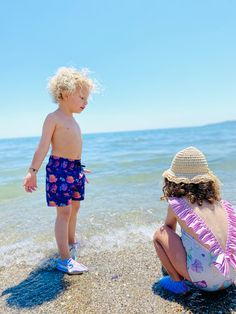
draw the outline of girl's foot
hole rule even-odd
[[[178,294],[183,294],[187,293],[190,289],[189,288],[186,284],[184,280],[179,281],[175,281],[169,276],[164,276],[159,282],[160,286],[165,289],[173,293]]]

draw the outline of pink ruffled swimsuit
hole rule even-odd
[[[209,228],[205,223],[193,210],[183,198],[173,198],[175,197],[167,199],[170,205],[180,220],[184,221],[188,227],[193,229],[193,230],[198,236],[201,242],[210,246],[209,250],[202,245],[192,237],[184,230],[182,228],[182,234],[181,238],[187,254],[187,266],[190,277],[194,285],[201,289],[209,291],[215,291],[220,289],[229,287],[236,279],[236,214],[234,209],[231,204],[226,201],[222,200],[221,203],[225,210],[227,215],[228,225],[228,235],[225,250],[223,250],[217,239]]]

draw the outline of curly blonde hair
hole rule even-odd
[[[57,103],[62,99],[62,93],[63,91],[67,91],[69,93],[73,93],[76,89],[78,87],[84,88],[83,87],[87,88],[89,92],[93,91],[96,89],[96,85],[94,81],[90,78],[88,76],[88,72],[90,72],[86,69],[83,69],[79,71],[76,69],[72,67],[61,67],[54,76],[50,78],[48,84],[48,88],[52,96],[54,101]]]

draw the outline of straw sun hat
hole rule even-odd
[[[201,182],[217,181],[216,176],[209,170],[207,161],[204,155],[201,151],[194,147],[189,147],[181,151],[176,154],[172,162],[171,167],[162,174],[162,176],[172,182],[179,183],[185,183],[187,184],[192,183],[197,184]]]

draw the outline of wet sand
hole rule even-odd
[[[160,263],[156,257],[151,241],[126,248],[118,248],[112,251],[106,251],[83,257],[81,261],[90,268],[90,273],[74,276],[63,274],[55,270],[53,260],[49,257],[47,261],[38,264],[38,268],[21,265],[16,265],[10,268],[1,268],[0,273],[0,313],[69,313],[86,314],[125,313],[129,314],[138,313],[142,314],[157,313],[236,313],[236,291],[235,287],[213,294],[206,293],[193,289],[188,295],[177,297],[162,290],[157,282],[161,277]]]

